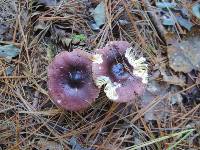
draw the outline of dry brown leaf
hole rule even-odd
[[[186,80],[184,76],[182,75],[179,76],[172,74],[171,75],[167,74],[166,69],[164,68],[160,68],[161,75],[163,76],[163,81],[167,82],[169,84],[177,85],[181,86],[185,86],[186,84],[185,85]]]
[[[190,37],[180,42],[175,42],[170,46],[168,46],[167,53],[168,51],[169,64],[170,66],[174,71],[187,73],[193,70],[193,69],[198,70],[200,70],[200,48],[199,50],[200,44],[200,37]]]

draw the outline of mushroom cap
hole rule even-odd
[[[53,100],[54,103],[66,110],[75,111],[81,110],[85,109],[90,106],[93,101],[98,97],[100,91],[94,83],[93,81],[92,74],[92,63],[90,59],[90,54],[86,52],[79,49],[76,49],[71,52],[62,52],[55,57],[48,67],[48,83],[47,81],[48,86],[49,94]]]
[[[138,68],[135,64],[131,63],[136,61],[135,60],[131,58],[132,59],[127,58],[126,55],[127,49],[131,48],[131,44],[125,41],[112,41],[107,44],[104,48],[96,50],[96,55],[93,56],[93,62],[92,67],[93,73],[93,77],[97,86],[100,87],[105,84],[104,90],[108,98],[116,102],[128,102],[133,100],[137,97],[143,94],[146,84],[142,82],[142,77],[139,76],[134,73],[134,69]]]

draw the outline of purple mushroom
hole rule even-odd
[[[128,102],[143,94],[147,81],[147,64],[145,64],[145,58],[143,57],[138,58],[138,60],[135,56],[135,53],[133,49],[129,43],[125,41],[112,41],[107,44],[104,48],[96,50],[96,54],[92,57],[93,65],[92,63],[93,76],[95,83],[99,88],[105,85],[104,87],[104,91],[109,99],[118,102]]]
[[[66,110],[75,111],[81,110],[85,109],[91,105],[94,100],[98,97],[100,91],[96,85],[94,84],[92,76],[92,63],[90,59],[91,55],[90,54],[79,49],[76,49],[71,52],[62,52],[55,57],[54,59],[48,67],[48,87],[49,93],[55,103],[56,104]]]

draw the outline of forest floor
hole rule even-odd
[[[197,150],[200,146],[200,91],[199,87],[200,79],[200,0],[169,1],[140,0],[107,0],[103,1],[97,0],[34,0],[30,1],[6,0],[0,0],[0,149],[7,149],[58,150],[62,149],[83,150],[125,150],[144,149],[151,150],[175,149],[180,150],[184,149]],[[149,81],[146,89],[150,94],[146,93],[135,101],[127,104],[119,104],[108,100],[102,91],[95,103],[89,108],[81,112],[64,111],[54,104],[48,93],[47,84],[47,67],[55,56],[62,51],[71,51],[76,48],[91,52],[106,45],[107,41],[126,40],[145,57],[148,63]]]

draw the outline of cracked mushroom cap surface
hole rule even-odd
[[[92,62],[93,77],[95,81],[95,83],[99,88],[103,86],[104,84],[104,91],[109,99],[114,101],[117,102],[128,102],[133,100],[139,96],[143,94],[147,81],[147,64],[144,62],[146,61],[144,57],[137,59],[135,56],[134,50],[131,46],[131,44],[125,41],[112,41],[107,44],[104,48],[96,50],[96,54],[92,57],[93,64]]]
[[[86,52],[79,49],[76,49],[71,52],[62,52],[55,57],[53,61],[49,64],[48,69],[48,83],[47,81],[49,94],[55,104],[62,108],[66,110],[73,111],[83,110],[90,106],[92,103],[98,96],[100,91],[96,85],[94,84],[92,76],[92,63],[90,59],[90,54]]]

